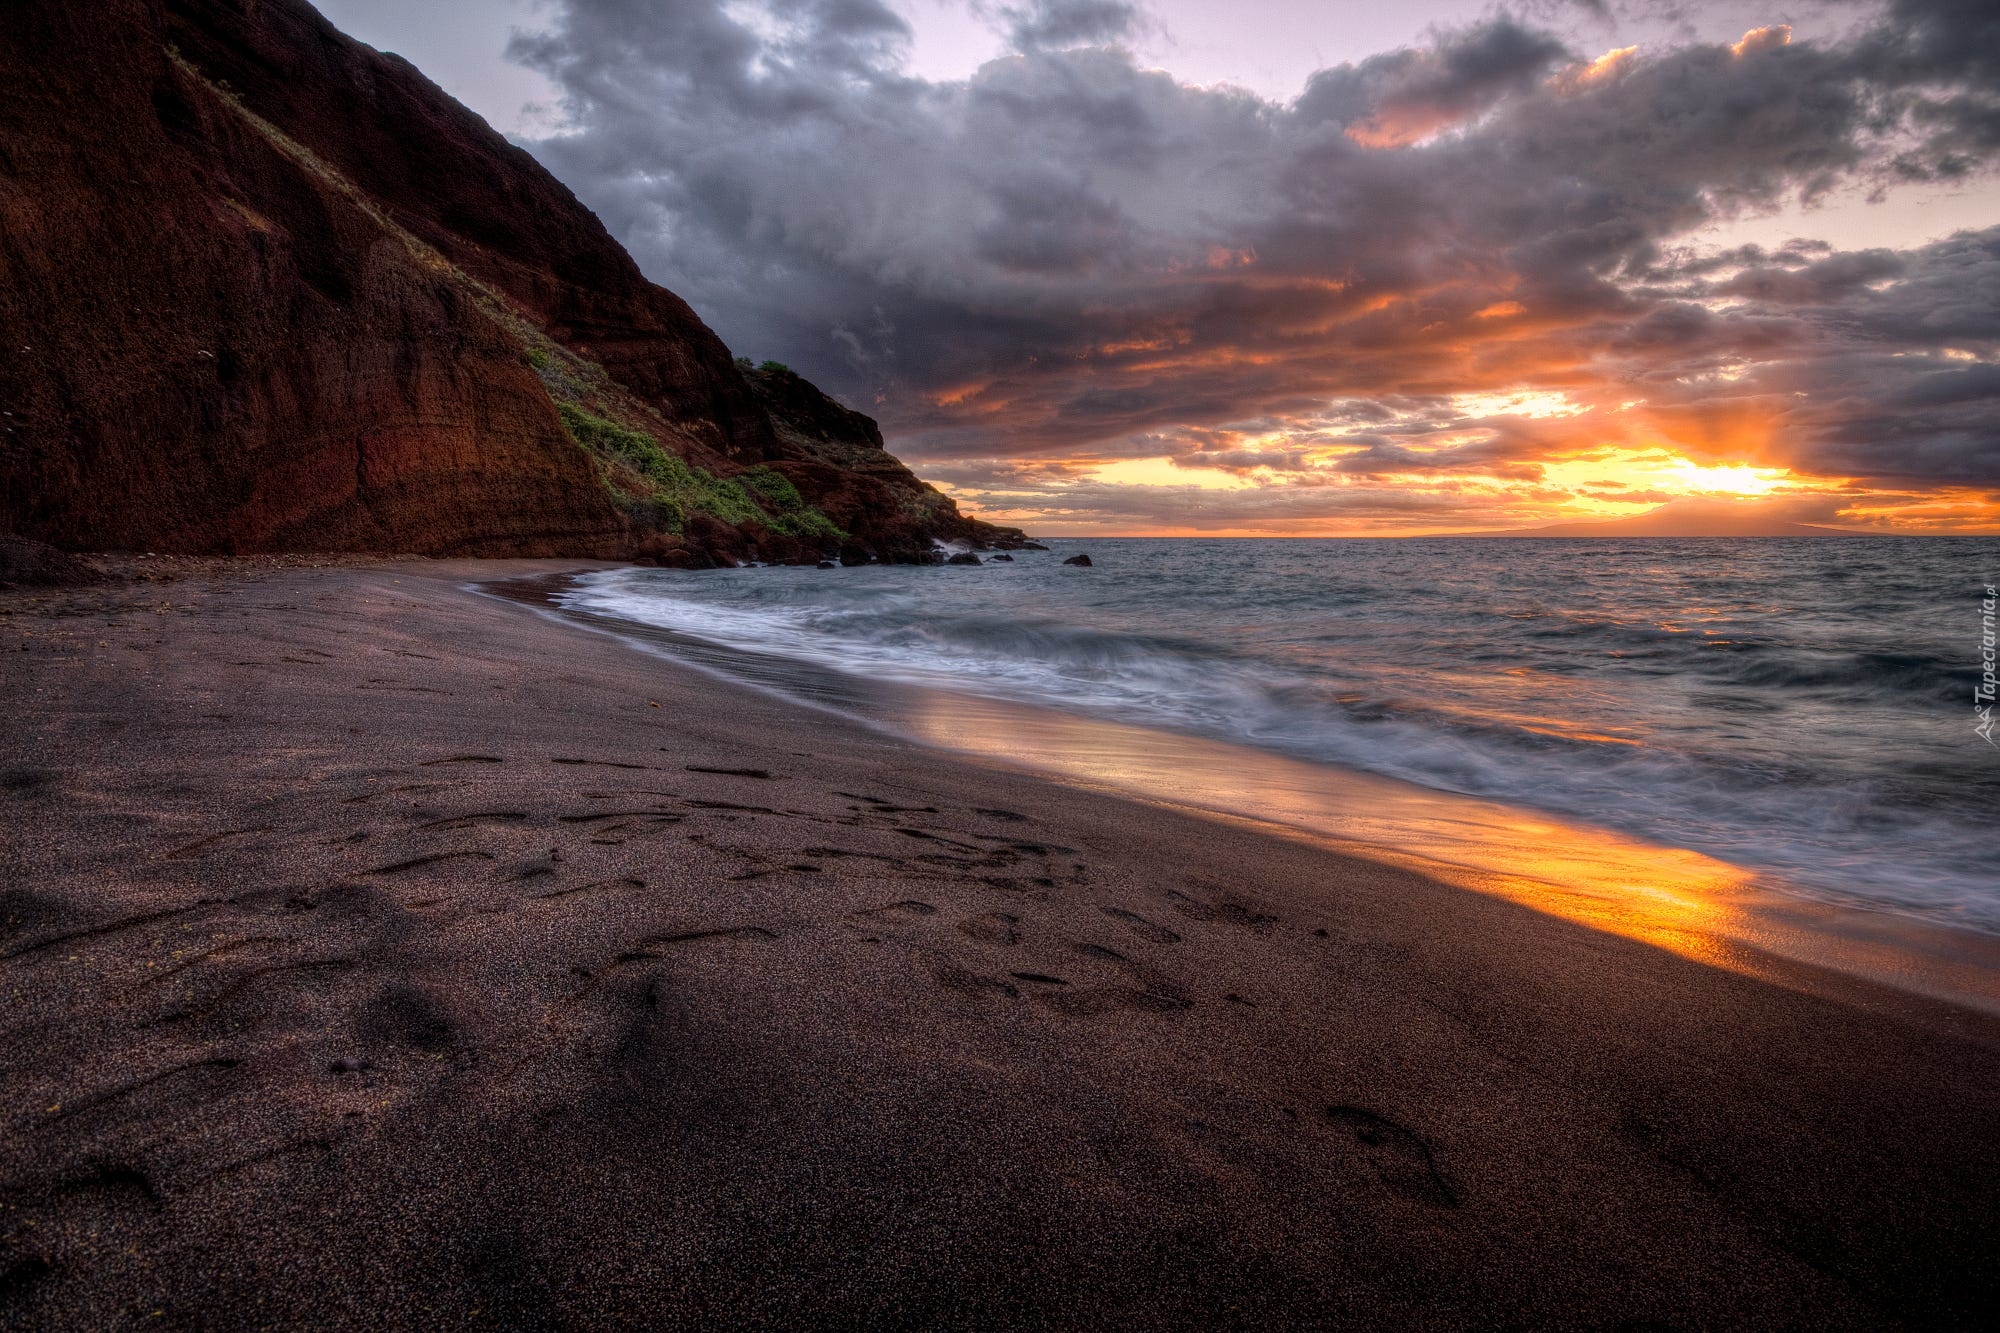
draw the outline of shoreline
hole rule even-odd
[[[1095,790],[1324,847],[1335,853],[1407,869],[1461,889],[1499,896],[1543,912],[1781,984],[1801,984],[1798,975],[1774,963],[1804,964],[2000,1016],[2000,936],[1880,905],[1841,902],[1790,888],[1778,878],[1687,849],[1504,801],[1442,791],[1340,765],[1305,761],[1249,746],[943,688],[874,682],[796,659],[763,655],[605,614],[567,609],[556,600],[574,575],[474,584],[482,593],[535,608],[567,625],[600,633],[728,684],[763,690],[801,706],[818,707],[899,738],[1048,780]]]
[[[0,1242],[0,1315],[54,1328],[212,1322],[461,1327],[540,1323],[865,1321],[881,1326],[1720,1323],[1799,1327],[1971,1324],[1993,1300],[2000,1021],[1797,963],[1778,985],[1378,863],[923,748],[463,591],[464,582],[578,567],[576,562],[438,562],[5,594],[0,682],[18,705],[5,722],[11,878],[0,924],[11,1007],[0,1031],[0,1193],[14,1226]]]

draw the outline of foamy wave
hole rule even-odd
[[[1252,565],[1231,578],[1203,576],[1204,566],[1100,568],[1083,577],[1059,577],[1060,550],[1009,568],[681,573],[621,570],[591,576],[565,598],[569,606],[756,653],[795,659],[863,678],[980,694],[1205,736],[1577,817],[1775,873],[1806,891],[2000,929],[1985,823],[2000,765],[1935,782],[1923,766],[1870,760],[1955,686],[1946,655],[1923,647],[1802,639],[1761,588],[1754,608],[1718,609],[1675,588],[1658,616],[1547,604],[1561,580],[1529,599],[1466,572],[1460,548],[1402,562],[1404,586],[1306,585]],[[1456,639],[1408,610],[1443,582],[1460,606],[1479,606],[1481,622]]]

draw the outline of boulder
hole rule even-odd
[[[978,555],[970,552],[960,552],[950,556],[945,563],[952,565],[979,565],[983,563]]]
[[[98,582],[102,576],[96,566],[42,543],[0,532],[0,587],[16,585],[72,585]]]
[[[1088,553],[1081,553],[1064,559],[1062,563],[1067,566],[1090,567],[1094,564]]]

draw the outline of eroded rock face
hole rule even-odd
[[[884,452],[872,424],[799,382],[776,393],[743,372],[684,301],[649,282],[593,215],[542,168],[404,62],[346,39],[301,0],[26,0],[0,7],[0,330],[0,527],[65,548],[204,552],[367,550],[447,554],[636,555],[691,563],[757,546],[768,559],[816,557],[820,548],[744,522],[696,521],[664,533],[615,502],[605,461],[580,445],[559,416],[543,349],[555,347],[604,373],[594,403],[610,395],[667,451],[724,480],[757,463],[776,468],[872,555],[945,537],[1003,540],[1009,533],[973,523]]]
[[[768,465],[785,475],[831,519],[850,534],[843,553],[866,552],[884,560],[908,563],[931,563],[935,557],[933,539],[964,542],[983,547],[1015,547],[1023,544],[1022,533],[962,516],[950,498],[922,481],[885,449],[877,424],[864,414],[845,408],[789,369],[768,367],[742,372],[768,414],[775,438]]]

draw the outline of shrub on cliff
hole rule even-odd
[[[736,481],[719,479],[704,469],[689,467],[684,461],[663,449],[652,435],[619,425],[566,402],[556,405],[567,428],[580,445],[593,452],[623,459],[661,492],[654,499],[668,502],[660,510],[658,520],[678,532],[688,510],[700,510],[737,527],[752,522],[771,524],[771,519]]]
[[[781,473],[766,464],[748,469],[738,480],[774,515],[767,521],[774,531],[800,539],[845,540],[848,534],[816,507],[807,504],[793,483]]]
[[[570,433],[580,445],[596,453],[622,457],[643,473],[650,473],[656,462],[668,457],[651,435],[623,427],[604,418],[593,415],[570,403],[557,403],[557,409]]]
[[[772,509],[779,513],[795,513],[804,508],[803,499],[793,483],[781,473],[765,464],[747,470],[739,480],[754,491]]]

